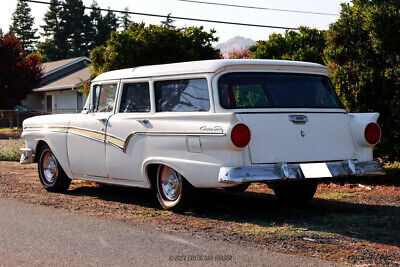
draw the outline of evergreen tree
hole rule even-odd
[[[119,26],[119,22],[117,17],[114,13],[114,12],[110,10],[110,6],[108,9],[109,9],[107,13],[104,17],[104,21],[106,26],[108,30],[108,36],[112,32],[117,30]]]
[[[21,44],[24,50],[28,52],[28,53],[33,52],[38,38],[35,34],[38,30],[33,28],[34,23],[34,19],[31,14],[31,10],[29,6],[26,2],[19,0],[15,11],[12,17],[12,23],[10,27],[10,33],[14,35],[21,40]]]
[[[105,42],[108,38],[108,31],[104,28],[106,28],[105,22],[100,10],[98,9],[100,8],[97,2],[98,1],[93,1],[91,8],[93,8],[90,14],[90,28],[88,32],[89,46],[90,50],[96,47],[105,43]]]
[[[57,5],[60,4],[59,0],[51,0],[50,2],[49,9],[45,14],[43,19],[45,23],[45,25],[41,25],[41,26],[43,30],[43,35],[48,39],[53,39],[55,35],[55,33],[59,30],[60,24],[60,19],[59,17],[61,9],[61,8],[62,7]]]
[[[2,28],[0,28],[0,36],[4,35],[3,34]]]
[[[97,36],[95,39],[95,46],[97,46],[104,45],[106,42],[110,37],[111,32],[116,31],[118,31],[117,30],[119,26],[119,22],[117,16],[110,10],[109,10],[106,15],[99,20],[99,24],[95,26],[97,32]]]
[[[67,58],[68,45],[66,42],[66,36],[64,32],[60,27],[60,15],[62,7],[57,5],[61,2],[58,0],[51,0],[52,5],[49,6],[49,10],[45,13],[44,18],[45,25],[41,26],[43,30],[43,34],[45,37],[45,41],[38,46],[40,51],[43,56],[43,61],[53,61]]]
[[[60,29],[66,39],[65,41],[68,45],[67,46],[67,57],[74,57],[83,56],[88,54],[90,41],[88,39],[91,34],[88,34],[88,30],[90,23],[90,18],[85,13],[84,6],[82,0],[66,0],[65,2],[66,4],[60,12]]]
[[[175,29],[176,28],[173,24],[175,20],[172,19],[171,16],[172,13],[170,13],[166,16],[168,17],[164,20],[166,21],[162,21],[161,24],[162,27]]]
[[[124,30],[128,30],[128,29],[132,23],[132,21],[130,17],[130,14],[127,12],[129,12],[129,8],[127,6],[124,10],[125,12],[121,15],[120,20],[120,24],[123,29]]]

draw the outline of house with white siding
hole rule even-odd
[[[90,59],[86,57],[79,57],[77,58],[68,59],[45,63],[43,63],[43,70],[42,81],[39,87],[34,89],[21,104],[29,109],[43,113],[48,113],[52,114],[59,113],[75,113],[80,112],[83,108],[86,96],[77,90],[78,88],[82,86],[82,81],[86,81],[90,80],[90,69],[88,66]]]

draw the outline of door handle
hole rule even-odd
[[[104,123],[107,121],[107,118],[98,118],[97,120]]]
[[[137,121],[143,125],[145,126],[146,125],[149,123],[149,120],[145,119],[138,119]]]
[[[304,115],[289,115],[289,120],[293,122],[294,123],[301,123],[303,124],[307,122],[308,121],[308,117]]]

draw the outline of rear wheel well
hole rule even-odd
[[[35,149],[35,153],[34,162],[37,163],[38,163],[38,158],[39,160],[40,153],[43,149],[45,147],[49,145],[45,142],[46,141],[40,140],[37,144]]]

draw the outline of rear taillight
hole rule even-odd
[[[234,126],[231,132],[231,140],[233,144],[237,147],[242,148],[246,146],[247,146],[250,141],[251,137],[251,134],[249,129],[245,124],[241,124],[241,123]]]
[[[371,122],[366,126],[364,134],[366,140],[369,144],[373,145],[377,144],[380,140],[381,136],[381,130],[378,124]]]

